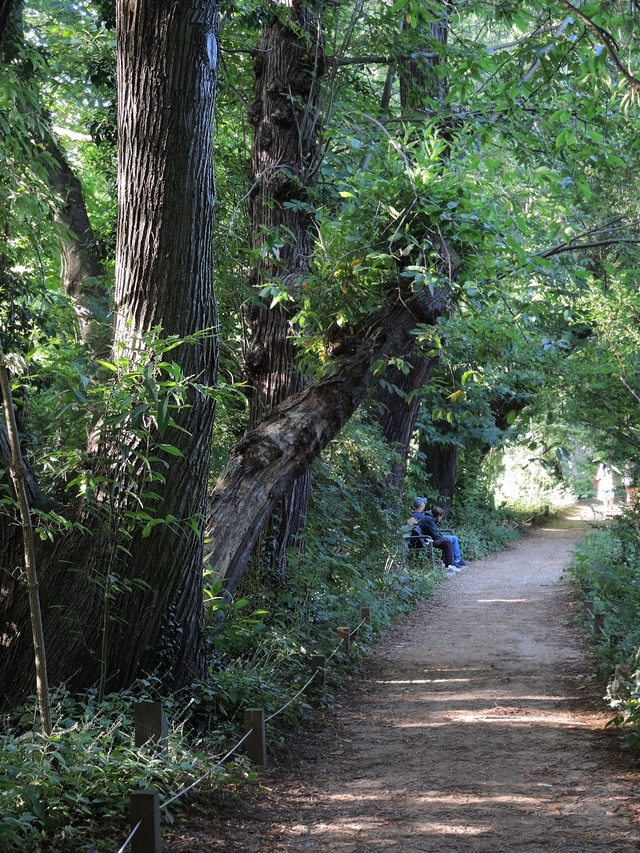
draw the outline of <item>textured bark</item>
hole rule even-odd
[[[231,451],[229,462],[218,479],[209,506],[209,528],[213,538],[209,550],[210,564],[218,576],[225,579],[227,589],[231,594],[237,587],[256,539],[275,505],[294,480],[303,473],[369,394],[372,380],[370,369],[375,360],[391,356],[410,357],[414,346],[412,331],[418,323],[433,324],[448,308],[449,288],[439,288],[432,295],[428,289],[416,294],[394,290],[382,311],[367,318],[356,328],[339,333],[334,339],[330,352],[336,367],[328,376],[311,381],[307,386],[275,408],[259,426],[244,437]],[[451,259],[445,258],[442,263],[448,267]]]
[[[168,7],[155,0],[120,0],[118,7],[119,161],[119,240],[116,271],[115,338],[131,355],[141,348],[142,334],[160,324],[163,335],[186,335],[217,325],[212,285],[212,252],[213,186],[211,137],[217,57],[217,14],[210,0],[183,0]],[[147,539],[137,532],[125,544],[128,554],[114,548],[114,524],[122,520],[117,513],[109,520],[108,509],[119,489],[114,481],[110,494],[103,495],[100,520],[80,506],[72,515],[93,530],[90,537],[77,527],[51,545],[41,544],[38,559],[50,679],[74,690],[96,683],[100,676],[106,596],[105,578],[113,572],[122,584],[133,581],[129,593],[112,586],[106,640],[106,688],[117,689],[128,686],[141,669],[156,664],[155,648],[164,619],[174,620],[174,646],[167,650],[177,684],[205,674],[201,632],[202,538],[185,523],[201,516],[205,501],[214,406],[210,399],[196,393],[177,419],[186,432],[168,431],[165,438],[183,451],[181,459],[157,453],[168,464],[165,483],[153,483],[160,499],[154,509],[158,516],[175,515],[177,525],[158,525]],[[20,581],[21,564],[3,558],[2,640],[0,644],[0,701],[5,707],[23,699],[33,681],[25,590]],[[214,382],[217,342],[211,337],[198,346],[184,345],[171,353],[186,375],[196,376],[203,386]],[[105,445],[92,454],[94,471],[118,478],[117,448]]]
[[[423,468],[424,472],[429,478],[429,486],[439,494],[438,502],[447,512],[451,505],[457,476],[458,446],[450,443],[427,443],[421,441],[419,448],[425,459]]]
[[[93,349],[97,356],[102,358],[107,357],[112,340],[110,317],[112,307],[104,282],[105,271],[100,259],[97,245],[87,212],[82,187],[57,145],[51,140],[48,150],[56,166],[48,165],[48,175],[50,184],[60,197],[62,203],[57,213],[57,218],[62,228],[61,236],[63,257],[63,285],[75,308],[82,339]]]
[[[294,300],[299,298],[304,277],[308,271],[312,245],[310,230],[312,218],[307,211],[285,206],[293,202],[308,202],[307,190],[315,167],[319,88],[324,63],[321,43],[316,39],[317,21],[307,5],[296,1],[284,18],[277,14],[264,29],[259,46],[254,54],[255,98],[249,114],[254,131],[251,155],[252,188],[251,195],[251,236],[253,249],[259,251],[266,245],[270,235],[277,234],[282,245],[277,249],[277,260],[271,252],[252,272],[251,284],[259,289],[266,284],[274,283]],[[269,298],[257,300],[250,310],[249,321],[251,344],[245,359],[244,370],[252,389],[250,400],[250,425],[255,427],[274,406],[301,387],[302,380],[296,367],[296,352],[291,341],[291,310],[286,300],[272,309]]]
[[[418,415],[420,404],[420,395],[414,394],[408,403],[406,397],[380,386],[374,390],[373,398],[383,405],[383,410],[378,419],[385,439],[399,457],[392,467],[390,485],[400,491],[405,478],[410,446]],[[406,361],[412,367],[408,375],[395,368],[385,370],[384,379],[400,390],[404,395],[408,395],[428,383],[439,358],[424,359],[412,354]]]
[[[7,28],[7,27],[11,12],[12,0],[0,0],[0,42],[1,42]]]
[[[317,38],[318,14],[307,4],[296,0],[285,10],[284,4],[264,27],[259,45],[254,54],[255,96],[249,115],[254,131],[251,155],[251,237],[253,250],[260,251],[274,234],[278,235],[277,259],[270,253],[253,269],[250,284],[258,290],[272,282],[292,298],[270,308],[272,297],[261,298],[257,295],[247,317],[251,340],[243,365],[250,392],[250,429],[256,427],[274,406],[302,388],[305,381],[298,366],[291,325],[312,249],[311,229],[312,218],[307,211],[286,204],[308,201],[307,190],[316,168],[319,80],[324,69],[324,57],[321,39]],[[284,581],[287,549],[297,543],[297,536],[308,507],[309,477],[306,473],[293,484],[278,506],[272,521],[270,558],[274,572]]]

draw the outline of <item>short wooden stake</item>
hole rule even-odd
[[[143,701],[134,704],[135,747],[140,747],[150,741],[158,743],[164,753],[168,751],[168,726],[162,703],[158,701]]]
[[[594,635],[598,636],[604,633],[604,615],[600,613],[596,613],[594,616]]]
[[[313,684],[320,686],[325,686],[325,678],[326,656],[322,655],[311,655],[311,668],[313,673],[316,674]]]
[[[267,763],[265,717],[263,709],[255,708],[246,708],[244,714],[245,733],[251,732],[251,734],[245,742],[245,750],[248,757],[252,763],[258,766],[266,767]]]
[[[594,604],[592,600],[585,599],[583,603],[584,614],[584,618],[586,619],[593,616],[593,610]]]
[[[361,622],[365,622],[369,624],[371,623],[371,607],[361,607],[360,616]]]
[[[159,796],[156,790],[135,790],[130,793],[130,823],[132,831],[140,821],[140,825],[132,838],[130,847],[131,853],[161,853],[160,813],[159,808]]]
[[[348,654],[350,650],[350,627],[337,627],[338,640],[342,641],[343,650]]]

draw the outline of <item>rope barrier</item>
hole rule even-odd
[[[345,640],[341,639],[338,645],[328,657],[327,656],[326,663],[327,663],[331,660],[333,656],[337,653],[344,642],[344,641]]]
[[[318,673],[317,669],[305,684],[282,708],[275,712],[265,719],[265,723],[268,722],[278,715],[290,705],[297,698],[298,698],[315,678]],[[342,645],[345,640],[341,639],[338,645],[326,660],[327,662],[335,655]],[[358,626],[351,632],[351,635],[355,634],[362,625],[368,620],[362,619]]]
[[[265,723],[270,721],[284,710],[297,698],[298,698],[315,678],[317,674],[318,670],[317,669],[305,684],[282,708],[275,712],[265,719]]]
[[[199,778],[181,791],[160,805],[160,810],[161,810],[182,796],[194,787],[199,784],[214,770],[225,762],[242,744],[252,733],[251,729],[243,737],[230,751],[212,767]]]
[[[124,843],[119,849],[116,853],[123,853],[123,852],[131,841],[142,822],[141,819],[133,829],[128,837]]]
[[[351,633],[351,636],[356,633],[359,629],[367,620],[368,619],[362,619],[361,621],[356,628],[355,627]]]
[[[222,758],[199,778],[179,792],[171,797],[159,806],[160,811],[165,808],[202,782],[209,775],[218,767],[222,765],[249,737],[253,733],[253,729],[245,733],[245,734]],[[300,696],[318,675],[319,670],[315,670],[313,674],[294,696],[293,696],[278,710],[265,719],[265,723],[270,721],[281,713]],[[124,843],[116,853],[123,853],[131,841],[143,821],[139,821],[133,829]],[[344,641],[342,638],[326,661],[326,663],[338,652]],[[351,634],[355,634],[358,630],[367,620],[363,618]],[[191,703],[190,701],[185,709],[185,713]]]

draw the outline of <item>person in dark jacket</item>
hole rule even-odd
[[[454,566],[458,568],[464,568],[468,565],[462,558],[461,552],[458,539],[455,535],[445,534],[439,533],[442,537],[450,540],[453,546]],[[434,519],[436,529],[445,514],[445,510],[435,505],[431,511],[431,513]]]
[[[422,498],[415,498],[414,503],[414,512],[408,522],[414,526],[410,542],[422,533],[428,535],[433,541],[434,545],[443,551],[443,560],[448,569],[458,571],[468,565],[462,559],[457,536],[442,534],[438,529],[437,524],[444,516],[444,510],[440,507],[435,507],[430,511],[424,512],[426,501]],[[449,542],[450,548],[446,546],[445,542]],[[417,544],[412,547],[421,547]]]
[[[461,570],[454,565],[453,543],[439,533],[432,512],[424,513],[426,502],[421,498],[416,498],[414,502],[414,512],[408,521],[413,527],[409,544],[409,548],[416,548],[425,547],[425,543],[420,534],[425,534],[433,540],[433,546],[441,550],[443,561],[448,571],[456,572]]]
[[[413,503],[414,507],[414,511],[408,520],[408,524],[412,525],[411,535],[409,541],[409,549],[423,549],[427,547],[427,543],[421,534],[422,532],[417,526],[417,521],[425,516],[425,512],[426,500],[421,497],[416,497]]]

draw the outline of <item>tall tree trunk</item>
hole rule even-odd
[[[373,398],[382,404],[383,409],[377,420],[381,427],[385,439],[398,456],[392,467],[390,481],[390,485],[400,492],[405,478],[411,442],[417,419],[421,400],[419,395],[413,392],[427,384],[438,361],[438,357],[427,359],[413,354],[405,361],[412,367],[407,375],[395,367],[386,369],[384,376],[385,381],[396,387],[402,393],[392,392],[380,385],[374,390]]]
[[[452,10],[452,3],[448,0],[436,0],[430,4],[434,18],[429,25],[428,33],[424,33],[422,39],[423,43],[414,50],[411,57],[403,60],[400,78],[400,96],[402,109],[430,116],[439,111],[447,97],[446,79],[433,71],[441,64],[440,50],[434,48],[438,46],[446,46],[448,37],[449,20]],[[410,25],[403,21],[402,29],[406,32],[410,30]]]
[[[399,390],[401,395],[380,384],[375,387],[372,398],[382,405],[382,412],[378,419],[386,440],[400,457],[392,469],[391,484],[401,493],[405,477],[411,441],[416,425],[420,404],[420,396],[415,393],[430,380],[438,359],[422,357],[419,352],[413,352],[405,359],[411,370],[406,374],[394,367],[388,368],[383,377],[385,381]],[[433,4],[437,18],[430,24],[429,37],[423,47],[410,59],[403,60],[400,78],[400,95],[403,112],[416,112],[423,115],[433,114],[433,103],[443,104],[446,93],[445,81],[434,71],[440,64],[440,55],[433,44],[446,45],[448,32],[448,17],[450,13],[450,3],[445,0]]]
[[[287,298],[272,307],[273,295],[257,296],[249,310],[248,321],[251,343],[244,362],[245,375],[250,388],[250,429],[255,428],[276,405],[302,388],[305,380],[297,363],[292,324],[312,248],[311,233],[312,217],[304,205],[308,200],[307,191],[316,167],[319,102],[319,81],[324,69],[323,45],[318,35],[318,16],[307,3],[294,0],[285,14],[277,14],[264,26],[260,43],[254,54],[255,98],[249,116],[255,128],[251,154],[252,189],[251,194],[251,230],[252,248],[261,259],[254,268],[250,283],[259,291],[270,285],[285,293]],[[284,580],[287,549],[295,544],[308,505],[309,477],[306,471],[284,495],[272,519],[270,559],[275,572]]]
[[[457,464],[459,449],[457,445],[450,443],[427,442],[420,438],[419,448],[424,457],[423,471],[429,478],[429,484],[433,490],[437,492],[439,496],[438,501],[445,510],[449,509],[451,505],[457,476]]]
[[[217,325],[212,283],[212,228],[214,193],[212,166],[212,128],[217,60],[217,12],[210,0],[182,0],[168,7],[153,0],[118,0],[119,216],[115,309],[116,347],[134,355],[143,348],[143,334],[160,325],[163,335],[186,336]],[[164,620],[173,620],[173,646],[168,650],[176,684],[204,675],[204,653],[201,633],[202,537],[196,527],[205,507],[214,406],[211,398],[194,392],[189,405],[174,415],[182,431],[170,430],[165,439],[180,449],[181,458],[155,452],[166,479],[152,484],[159,497],[153,510],[159,517],[175,516],[175,523],[158,525],[146,539],[137,527],[123,550],[114,548],[113,530],[103,531],[110,495],[102,495],[102,523],[81,510],[67,513],[94,531],[91,537],[78,527],[49,546],[42,544],[38,558],[51,683],[65,683],[71,690],[97,683],[103,669],[108,690],[128,686],[143,666],[149,668],[158,662],[154,651]],[[33,680],[26,595],[15,560],[1,565],[5,596],[0,603],[3,631],[0,647],[0,699],[5,707],[24,698]],[[209,335],[198,345],[185,344],[171,353],[184,372],[206,387],[215,380],[217,340]],[[106,445],[94,455],[96,472],[110,477],[112,495],[118,492],[118,448]],[[113,571],[119,578],[113,585],[108,575]],[[104,620],[107,603],[113,618]]]
[[[12,0],[0,0],[0,44],[6,31],[11,12]]]

